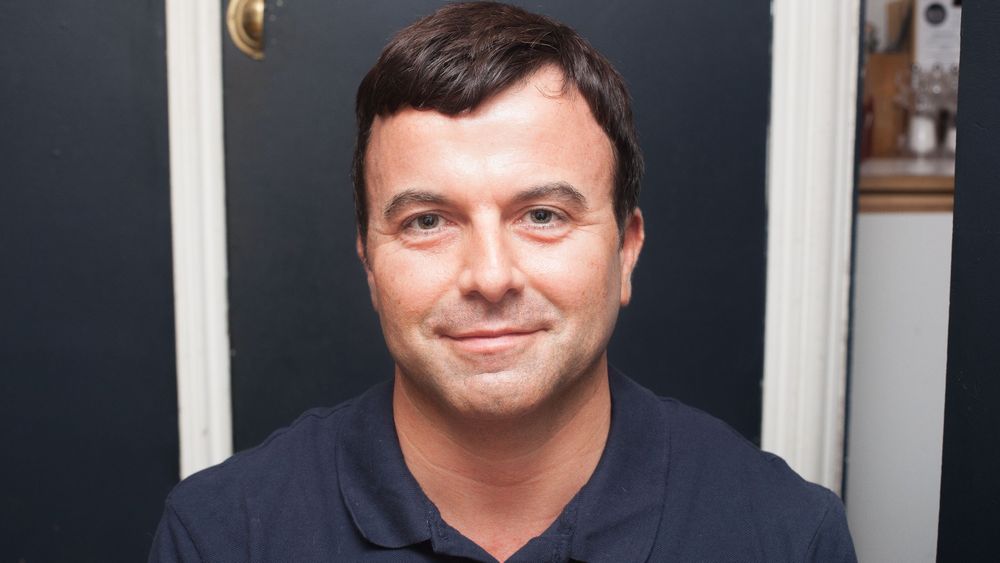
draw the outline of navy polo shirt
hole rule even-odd
[[[841,502],[832,492],[802,480],[780,459],[758,449],[721,421],[671,399],[661,399],[621,374],[611,370],[612,418],[607,444],[594,474],[546,531],[525,545],[507,561],[528,562],[585,561],[589,562],[692,561],[707,562],[856,561]],[[495,561],[490,555],[443,520],[405,465],[392,420],[392,382],[386,382],[339,406],[309,411],[288,427],[273,434],[263,444],[184,480],[169,495],[150,555],[150,561],[261,562],[364,561]]]

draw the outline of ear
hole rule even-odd
[[[374,309],[378,312],[379,308],[374,278],[369,262],[365,242],[359,230],[356,235],[356,252],[365,272],[370,294],[370,298]]]
[[[619,251],[620,258],[621,284],[620,304],[625,307],[630,302],[632,291],[631,278],[644,242],[644,220],[640,209],[636,208],[627,221],[622,237],[621,247]]]

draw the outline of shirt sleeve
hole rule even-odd
[[[202,560],[185,526],[168,502],[156,532],[148,559],[149,563],[201,562]]]
[[[852,539],[849,531],[842,501],[833,493],[828,491],[828,505],[827,510],[810,544],[806,560],[815,563],[858,563]]]

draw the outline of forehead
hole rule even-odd
[[[567,85],[560,70],[547,66],[519,83],[489,99],[474,110],[451,116],[432,111],[407,108],[389,116],[377,118],[374,123],[366,156],[366,180],[371,204],[390,197],[396,192],[407,189],[453,189],[460,186],[470,189],[505,187],[519,189],[530,183],[567,182],[583,190],[610,192],[613,173],[613,149],[610,141],[593,116],[588,104],[575,87]]]

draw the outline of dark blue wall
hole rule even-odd
[[[163,0],[4,2],[0,5],[0,213],[0,501],[0,561],[143,561],[167,491],[178,475],[177,414],[175,386]]]
[[[938,561],[994,561],[997,557],[997,533],[1000,528],[1000,350],[1000,157],[1000,3],[993,0],[968,0],[963,2],[955,201],[946,399],[938,546]]]

